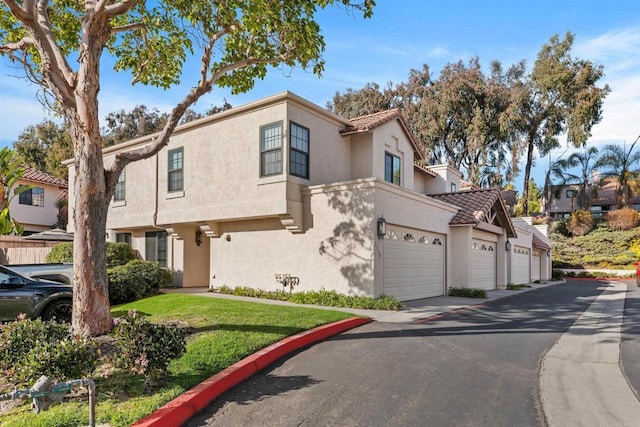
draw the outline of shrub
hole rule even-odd
[[[172,282],[172,276],[171,272],[163,268],[156,262],[137,260],[133,260],[124,265],[113,267],[108,269],[109,291],[109,296],[111,304],[120,304],[137,300],[143,297],[149,296],[157,293],[161,287],[171,286]]]
[[[562,279],[564,277],[563,275],[563,271],[560,269],[552,269],[552,278],[558,280]]]
[[[124,265],[133,260],[136,260],[136,254],[132,247],[128,244],[123,242],[111,243],[113,242],[107,242],[106,249],[107,267],[112,267],[120,265]]]
[[[571,215],[567,223],[567,228],[570,233],[574,236],[583,236],[593,229],[594,223],[593,217],[590,211],[582,210],[575,210]]]
[[[457,288],[451,287],[453,288],[449,288],[449,296],[463,297],[472,298],[487,298],[487,294],[485,290],[481,289],[469,288]]]
[[[608,212],[605,217],[607,223],[610,229],[614,231],[621,231],[628,230],[637,226],[638,226],[638,216],[637,212],[633,208],[624,208],[615,210]]]
[[[151,382],[166,374],[168,365],[172,359],[178,358],[186,352],[186,332],[179,326],[155,324],[149,322],[133,309],[122,319],[117,322],[112,334],[115,340],[115,345],[118,350],[113,359],[113,363],[116,368],[126,370],[134,374],[143,374],[145,378],[145,386],[149,386]]]
[[[106,249],[107,267],[112,267],[125,264],[130,261],[136,259],[136,252],[126,243],[120,242],[116,243],[110,242],[106,242]],[[73,263],[73,242],[64,242],[54,246],[44,260],[48,263]]]
[[[549,228],[549,232],[550,234],[557,233],[566,237],[569,233],[567,229],[567,221],[563,219],[562,220],[558,220],[551,222]]]
[[[56,244],[47,255],[45,259],[46,263],[73,263],[73,243],[69,242]]]
[[[69,326],[50,321],[23,319],[18,321],[5,324],[0,327],[0,370],[7,381],[16,387],[32,385],[40,376],[45,375],[57,381],[81,378],[87,376],[95,369],[97,362],[97,347],[91,340],[72,335]]]

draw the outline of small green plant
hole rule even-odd
[[[552,269],[552,278],[556,280],[560,280],[564,277],[563,272],[561,269]]]
[[[453,287],[449,289],[449,296],[461,297],[474,298],[487,298],[487,294],[486,290],[481,289],[469,288],[457,288]]]
[[[508,284],[506,287],[507,290],[519,290],[527,288],[531,288],[531,286],[530,285],[516,284]],[[538,281],[536,282],[540,283],[540,281]]]
[[[72,335],[69,326],[51,321],[33,320],[20,317],[18,321],[0,325],[0,371],[5,379],[15,387],[27,386],[33,384],[42,374],[58,381],[80,378],[88,375],[95,369],[97,362],[97,346],[89,339]]]
[[[300,304],[309,304],[333,307],[340,307],[385,310],[399,310],[403,308],[402,304],[394,298],[386,295],[382,295],[376,298],[367,296],[352,296],[341,294],[333,290],[304,291],[292,293],[281,291],[268,291],[246,287],[238,287],[232,288],[224,285],[215,291],[220,293],[240,296],[287,301]]]
[[[130,310],[124,318],[118,320],[112,334],[115,340],[115,345],[119,350],[113,360],[113,364],[117,368],[125,370],[134,374],[142,374],[145,378],[145,388],[149,388],[155,381],[165,375],[170,361],[183,355],[186,351],[186,334],[183,328],[173,325],[154,324],[149,322],[135,310]]]

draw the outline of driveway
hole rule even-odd
[[[605,288],[600,281],[571,281],[447,315],[423,324],[374,322],[301,351],[242,383],[215,401],[187,425],[261,425],[278,426],[359,425],[376,426],[399,425],[460,426],[538,426],[547,423],[540,403],[540,365],[544,356]],[[622,354],[634,357],[639,349],[637,320],[626,323]],[[640,316],[640,295],[635,294],[633,316]],[[634,361],[628,367],[635,370],[638,362]]]

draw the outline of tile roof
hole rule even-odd
[[[438,174],[430,169],[429,168],[428,166],[422,165],[419,161],[415,161],[414,163],[414,167],[419,170],[433,177],[437,177],[439,175]]]
[[[460,190],[476,190],[481,188],[469,181],[464,180],[460,180]]]
[[[49,174],[29,167],[25,167],[25,171],[21,179],[33,182],[39,183],[43,183],[65,188],[69,187],[66,180],[61,179]]]
[[[548,244],[543,241],[534,233],[532,235],[532,243],[534,247],[541,249],[551,249],[551,248]]]
[[[433,194],[429,194],[428,196],[462,208],[453,218],[450,222],[451,225],[470,225],[477,226],[491,210],[496,203],[499,204],[498,214],[499,220],[503,227],[507,229],[509,237],[516,235],[515,230],[508,215],[507,210],[502,199],[500,190],[496,189],[480,189],[476,190],[468,190],[449,193]]]
[[[382,111],[348,120],[351,124],[339,132],[342,135],[347,135],[364,132],[370,132],[376,128],[393,120],[399,120],[415,150],[417,160],[418,159],[424,159],[425,155],[420,147],[417,143],[412,133],[408,124],[402,115],[399,109],[395,109]]]
[[[617,180],[612,180],[608,182],[597,188],[597,193],[596,197],[592,198],[591,203],[593,205],[616,205],[616,192],[619,184]],[[640,203],[640,195],[636,195],[634,194],[632,198],[632,203],[636,204]]]

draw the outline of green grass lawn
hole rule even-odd
[[[188,328],[191,334],[187,340],[187,353],[170,364],[170,376],[149,395],[143,390],[143,378],[132,374],[114,375],[106,379],[95,378],[98,394],[96,410],[97,423],[107,423],[113,426],[124,426],[133,423],[205,379],[258,350],[285,337],[325,324],[351,317],[351,314],[324,310],[271,305],[180,294],[163,294],[132,303],[113,307],[111,312],[116,317],[134,308],[153,322],[178,322]],[[16,426],[74,426],[88,424],[88,395],[85,390],[75,398],[62,404],[56,404],[46,412],[35,415],[27,404],[16,409],[10,414],[0,417],[1,427]]]

